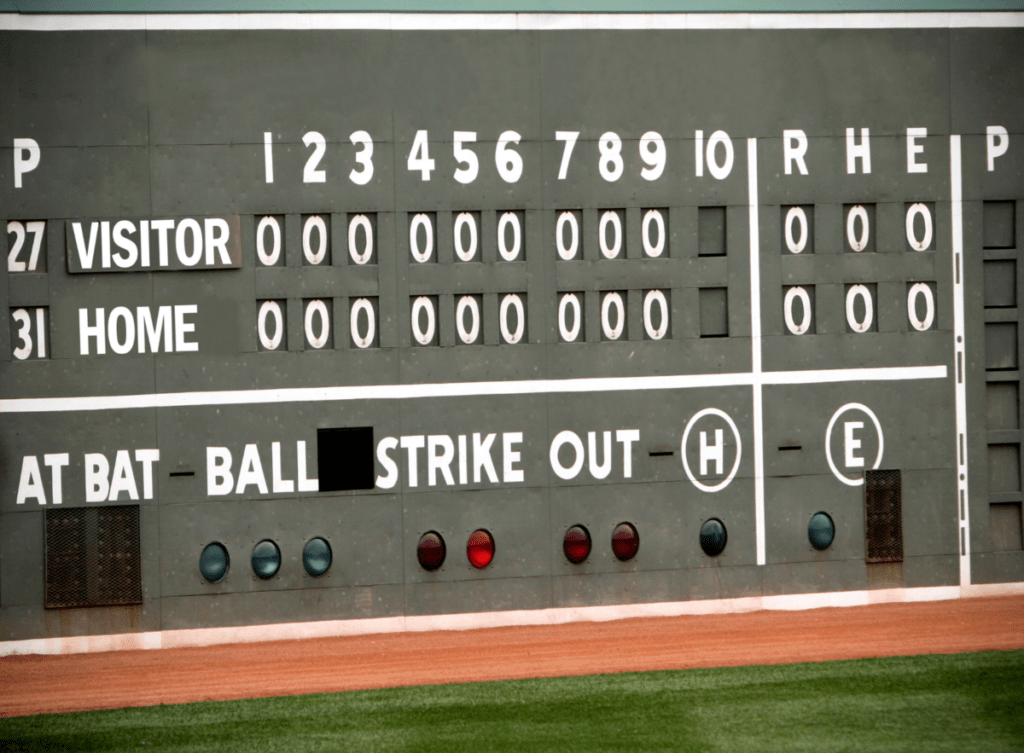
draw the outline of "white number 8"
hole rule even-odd
[[[601,175],[606,181],[613,182],[618,180],[622,175],[624,166],[621,154],[622,142],[618,135],[612,132],[607,132],[599,139],[599,149],[600,153],[599,170]]]

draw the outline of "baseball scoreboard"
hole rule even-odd
[[[3,222],[0,347],[0,646],[5,653],[414,629],[966,595],[1023,583],[1019,302],[1024,218],[1024,17],[1017,13],[896,16],[550,16],[536,15],[0,16],[0,218]]]

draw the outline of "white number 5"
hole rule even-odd
[[[453,146],[454,156],[457,162],[467,166],[457,168],[454,173],[455,180],[463,184],[468,184],[474,181],[478,175],[479,169],[478,157],[472,150],[463,148],[463,143],[472,143],[477,141],[477,132],[454,131],[453,136]]]

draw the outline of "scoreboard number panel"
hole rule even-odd
[[[147,631],[245,627],[257,602],[275,624],[533,610],[664,604],[781,595],[810,605],[888,584],[907,598],[938,598],[1012,580],[1024,563],[1012,526],[1021,527],[1018,275],[1024,220],[1024,102],[1000,94],[1024,85],[1024,74],[1001,63],[1019,41],[1024,17],[1008,13],[991,28],[971,14],[920,28],[843,28],[844,17],[825,14],[803,29],[703,29],[630,27],[636,16],[600,17],[606,29],[584,27],[457,30],[422,15],[398,35],[377,28],[303,29],[214,29],[227,20],[215,13],[186,30],[170,15],[141,54],[161,61],[145,94],[149,131],[125,133],[125,122],[63,123],[64,143],[43,127],[58,95],[29,81],[13,98],[26,117],[0,123],[0,219],[5,222],[7,338],[0,366],[0,446],[10,471],[0,479],[0,546],[52,509],[138,506],[143,597],[163,602],[139,624]],[[8,603],[43,611],[43,595],[63,588],[45,571],[16,586],[0,576],[0,643],[50,637],[43,625],[4,617]],[[0,16],[0,32],[41,67],[67,62],[57,39],[18,16]],[[125,74],[129,59],[85,56],[70,88]],[[104,155],[108,143],[150,166],[142,178]],[[337,588],[296,611],[285,593]],[[804,48],[826,77],[811,76],[790,51]],[[622,573],[632,578],[629,594],[605,596]],[[97,33],[73,22],[68,32],[89,46]],[[314,71],[336,102],[302,84]],[[380,62],[360,81],[352,59]],[[451,60],[466,62],[463,80],[448,80]],[[127,93],[114,91],[108,110],[128,108]],[[240,607],[199,610],[204,598]]]

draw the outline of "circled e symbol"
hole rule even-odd
[[[831,470],[838,480],[849,486],[859,486],[863,484],[863,478],[850,479],[839,471],[833,459],[831,449],[831,436],[833,428],[841,415],[851,410],[858,410],[868,415],[871,419],[876,429],[878,440],[878,451],[872,469],[876,469],[880,466],[883,455],[884,447],[883,433],[878,418],[867,406],[859,403],[849,403],[839,408],[831,418],[826,431],[825,445],[827,461]]]
[[[736,425],[729,415],[717,408],[705,408],[697,413],[690,419],[684,431],[681,443],[681,453],[684,469],[691,482],[700,489],[707,492],[718,492],[730,484],[738,470],[742,452],[742,446],[740,436]],[[687,455],[687,441],[691,430],[698,420],[709,415],[718,416],[727,423],[736,440],[736,456],[731,469],[727,477],[716,485],[708,485],[698,481],[689,466]],[[722,447],[713,448],[719,453],[723,451]]]

